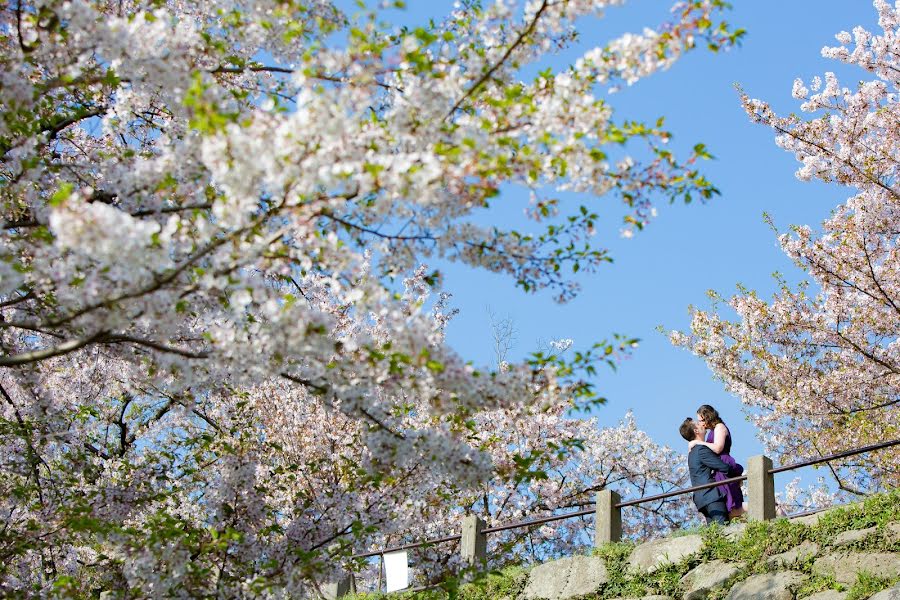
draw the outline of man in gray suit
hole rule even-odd
[[[721,460],[718,455],[705,445],[697,444],[688,453],[688,464],[691,482],[692,486],[715,482],[713,471],[719,471],[735,477],[741,473]],[[693,500],[699,512],[704,515],[707,523],[714,522],[725,524],[728,520],[728,512],[724,499],[724,494],[717,486],[693,492]],[[703,441],[704,430],[692,418],[687,418],[679,428],[679,432],[683,438],[689,442],[694,440]]]

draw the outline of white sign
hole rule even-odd
[[[383,555],[384,566],[385,570],[386,592],[396,591],[406,589],[409,585],[408,559],[406,550],[398,552],[388,553]]]

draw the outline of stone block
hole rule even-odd
[[[834,576],[837,581],[847,584],[851,584],[856,581],[857,573],[864,571],[879,577],[891,578],[900,576],[900,556],[893,553],[838,552],[829,554],[816,560],[813,565],[813,574]]]
[[[814,527],[824,515],[827,511],[821,511],[816,513],[799,517],[794,517],[789,519],[792,523],[796,523],[806,525],[810,527]]]
[[[742,536],[747,526],[746,522],[729,523],[724,529],[724,533],[725,537],[731,541],[735,540]]]
[[[700,551],[703,545],[703,541],[701,535],[688,535],[684,536],[651,541],[637,546],[632,552],[629,558],[629,564],[632,571],[653,572],[664,564],[677,563],[682,559],[693,555]]]
[[[812,595],[803,599],[804,600],[843,600],[847,597],[848,593],[835,590],[825,590]]]
[[[674,600],[672,597],[663,595],[647,595],[649,596],[637,597],[621,597],[610,599],[613,600]]]
[[[795,571],[760,574],[753,576],[735,585],[726,597],[726,600],[794,600],[794,589],[800,585],[806,578],[805,574]]]
[[[739,572],[743,565],[727,562],[723,560],[715,560],[700,565],[687,573],[681,580],[682,587],[686,590],[682,600],[704,600],[712,590],[723,587]]]
[[[805,541],[792,549],[783,553],[777,554],[772,556],[767,559],[767,564],[777,567],[784,566],[788,566],[792,565],[799,560],[805,560],[815,556],[819,553],[820,547],[815,542]]]
[[[877,532],[878,528],[876,526],[859,530],[849,530],[841,533],[836,536],[833,542],[833,546],[849,546],[861,541]]]
[[[884,532],[885,540],[890,544],[896,544],[900,543],[900,521],[895,521],[887,524]]]
[[[871,596],[868,600],[900,600],[900,584],[893,587],[879,592]]]
[[[561,600],[594,593],[608,580],[608,573],[603,559],[598,557],[578,556],[573,556],[542,564],[532,569],[529,575],[529,579],[523,594],[524,600]]]

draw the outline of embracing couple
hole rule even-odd
[[[716,410],[711,405],[703,405],[698,408],[696,420],[687,417],[679,429],[681,436],[689,442],[688,465],[692,487],[741,475],[744,469],[730,454],[732,442],[730,432]],[[698,510],[706,519],[707,523],[714,522],[724,524],[731,519],[744,514],[743,496],[740,481],[726,484],[693,492],[693,499]]]

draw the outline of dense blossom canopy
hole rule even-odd
[[[900,186],[898,182],[900,142],[900,103],[897,96],[900,85],[900,8],[875,0],[881,31],[873,34],[860,26],[836,36],[840,46],[823,48],[822,55],[864,69],[875,78],[860,82],[855,91],[842,87],[833,72],[808,84],[796,80],[792,95],[801,101],[802,115],[778,116],[768,103],[742,96],[744,108],[753,120],[775,129],[777,143],[803,163],[796,175],[801,181],[816,179],[854,189],[853,195],[834,211],[818,232],[801,225],[779,238],[783,250],[810,278],[797,287],[780,280],[780,291],[768,302],[745,289],[727,302],[740,318],[731,322],[716,311],[694,310],[691,335],[673,333],[673,340],[705,358],[712,371],[742,398],[768,452],[786,462],[832,454],[843,450],[900,437],[900,241]],[[846,459],[830,467],[839,487],[850,494],[900,485],[900,452],[895,448]]]
[[[617,448],[592,444],[586,454],[602,463],[580,473],[568,487],[539,478],[554,468],[564,471],[578,439],[596,439],[595,424],[568,422],[564,411],[594,401],[593,364],[628,350],[629,340],[601,343],[568,359],[546,354],[495,372],[471,366],[444,343],[445,299],[427,304],[428,290],[440,276],[419,266],[426,259],[450,260],[511,275],[525,291],[550,288],[564,301],[578,290],[567,273],[595,268],[609,258],[592,238],[597,214],[589,205],[566,211],[551,195],[560,190],[622,199],[625,232],[642,228],[651,214],[651,198],[710,197],[716,191],[693,164],[707,154],[702,144],[680,159],[667,149],[662,121],[651,126],[617,119],[601,94],[666,68],[696,46],[729,47],[741,36],[721,20],[722,0],[692,0],[675,4],[668,22],[588,51],[570,66],[521,81],[519,71],[574,39],[577,19],[596,17],[623,0],[574,0],[466,2],[436,24],[408,31],[382,22],[378,12],[347,16],[325,0],[11,0],[0,7],[0,345],[0,511],[0,587],[4,594],[57,591],[76,595],[128,589],[131,596],[300,594],[314,589],[337,560],[399,532],[427,534],[429,516],[439,525],[489,482],[507,486],[487,500],[486,512],[549,510],[619,477],[635,491],[679,481],[680,473],[615,473]],[[475,212],[502,200],[501,187],[528,195],[537,234],[479,225]],[[637,436],[639,455],[670,455]],[[486,425],[506,424],[494,438]]]

